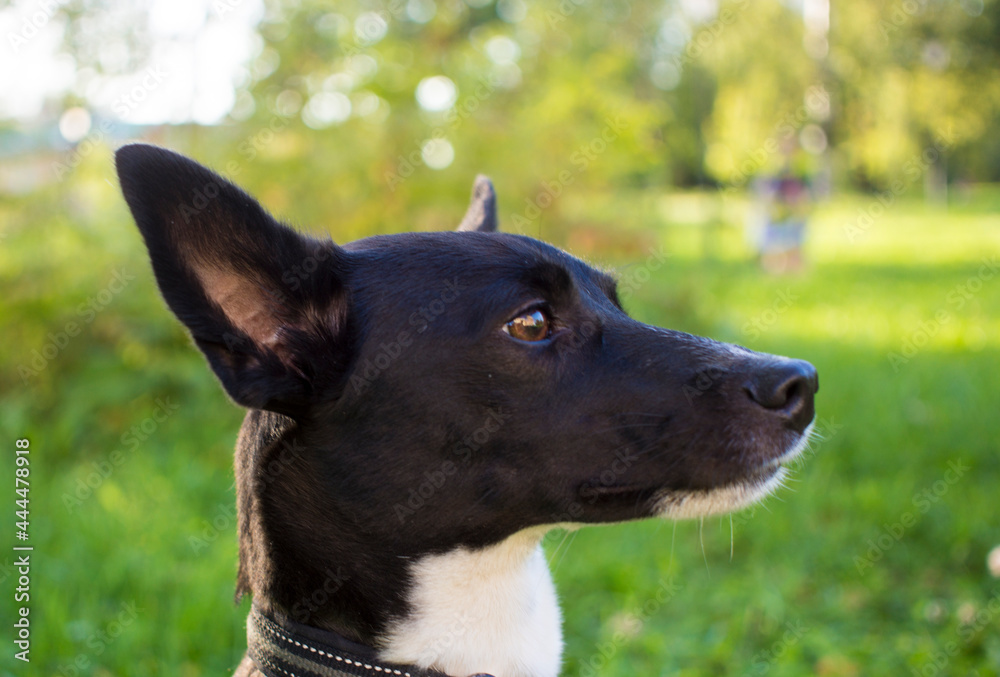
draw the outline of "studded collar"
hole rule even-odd
[[[347,639],[338,634],[304,625],[268,614],[253,605],[247,621],[248,653],[258,669],[268,677],[448,677],[443,673],[412,666],[386,663],[377,659],[375,650]],[[484,674],[469,677],[491,677]]]

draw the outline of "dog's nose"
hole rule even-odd
[[[818,389],[818,377],[815,366],[803,360],[783,359],[759,368],[755,371],[744,385],[744,389],[752,400],[766,409],[773,411],[786,419],[785,426],[801,433],[807,427],[814,417],[814,396]]]

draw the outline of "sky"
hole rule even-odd
[[[262,0],[154,0],[149,5],[150,65],[137,72],[128,73],[128,48],[122,31],[128,30],[128,14],[136,12],[136,0],[119,0],[107,3],[111,10],[96,11],[86,19],[102,36],[98,54],[101,65],[113,75],[102,75],[90,69],[78,69],[73,58],[61,50],[67,21],[58,10],[65,0],[15,0],[0,13],[0,119],[13,119],[27,125],[61,112],[46,109],[46,102],[71,89],[86,100],[92,113],[134,124],[195,121],[206,125],[220,121],[234,105],[237,84],[248,77],[247,64],[263,45],[254,29],[264,12]]]

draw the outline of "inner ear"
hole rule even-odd
[[[283,304],[287,299],[279,297],[280,292],[269,290],[263,281],[241,275],[232,270],[216,267],[196,260],[191,263],[192,270],[209,300],[221,311],[232,326],[247,336],[258,346],[277,352],[278,336],[282,327],[296,322],[291,313],[283,312]]]
[[[483,175],[478,175],[474,183],[470,205],[457,230],[462,231],[494,232],[498,230],[498,224],[496,200],[496,194],[492,183],[489,178]]]
[[[147,246],[157,281],[166,303],[187,328],[231,397],[244,407],[270,410],[294,417],[319,398],[335,396],[350,361],[346,277],[348,254],[329,240],[323,241],[304,236],[272,218],[253,198],[217,174],[183,156],[152,146],[137,144],[121,147],[115,157],[123,192]]]

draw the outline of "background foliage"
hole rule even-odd
[[[998,144],[1000,3],[975,0],[888,3],[842,0],[832,7],[828,32],[804,20],[802,7],[767,0],[703,3],[489,2],[323,3],[304,1],[267,4],[233,110],[219,126],[115,127],[71,146],[23,145],[38,128],[9,120],[1,137],[5,182],[0,197],[0,427],[7,441],[27,435],[33,444],[32,504],[34,661],[27,667],[0,653],[0,671],[22,675],[210,675],[231,671],[245,647],[245,609],[231,606],[236,554],[231,461],[241,411],[230,404],[158,297],[142,246],[115,184],[110,149],[129,135],[177,148],[227,173],[289,221],[342,242],[375,233],[453,228],[464,211],[473,175],[488,172],[498,187],[503,228],[542,237],[619,274],[631,313],[645,321],[812,360],[820,370],[819,440],[787,490],[761,508],[702,523],[644,523],[553,534],[546,544],[565,605],[566,675],[735,675],[999,674],[1000,584],[985,563],[998,542],[996,377],[1000,347],[1000,205]],[[812,172],[830,191],[811,219],[805,271],[778,277],[761,274],[745,235],[754,177],[774,169],[789,139],[826,150],[808,156]],[[140,5],[124,16],[118,3],[71,2],[62,7],[67,51],[83,70],[103,71],[99,45],[128,25],[129,69],[141,70],[155,60]],[[444,75],[458,92],[452,107],[435,113],[419,106],[413,94],[424,79]],[[455,158],[444,170],[429,169],[421,152],[436,135],[450,143]],[[14,571],[10,554],[0,556],[0,614],[11,620]],[[210,6],[205,24],[227,20],[230,3]],[[662,250],[670,265],[651,272],[642,263]],[[89,101],[70,90],[52,112]],[[12,462],[4,462],[0,483],[12,486]],[[12,174],[40,177],[27,185],[10,181]],[[351,117],[332,122],[347,100]],[[63,339],[70,322],[82,331]]]

